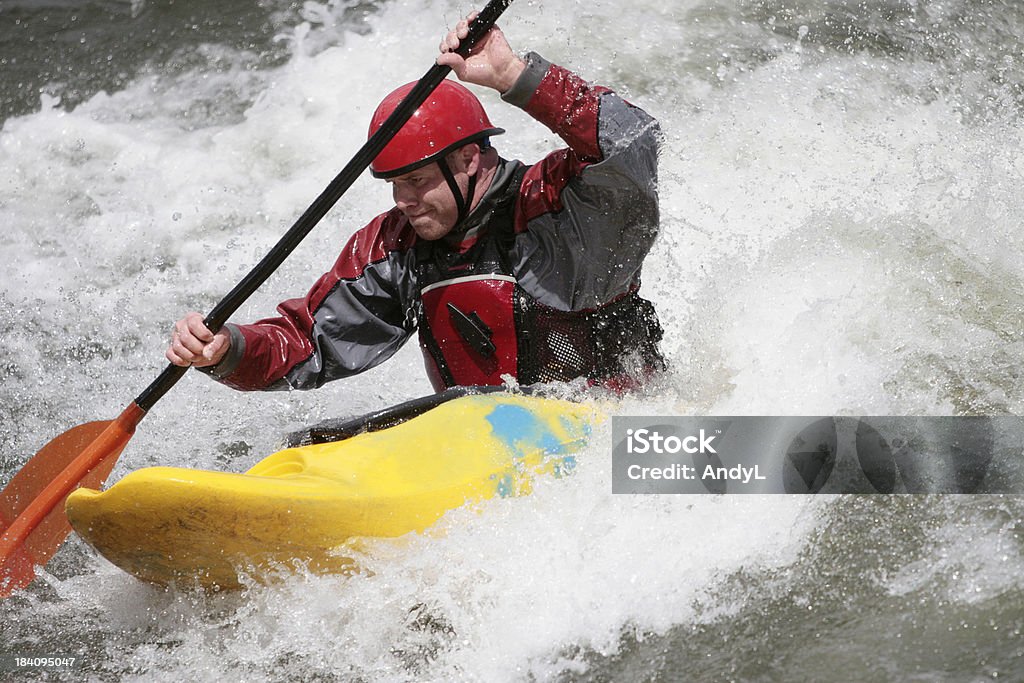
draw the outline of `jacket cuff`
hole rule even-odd
[[[225,325],[230,335],[230,343],[228,352],[217,365],[197,369],[201,372],[219,380],[225,379],[233,373],[238,367],[244,354],[246,344],[245,339],[238,327],[230,322]]]
[[[530,52],[525,56],[526,68],[510,89],[500,95],[503,100],[517,107],[525,108],[536,91],[539,87],[541,82],[551,66],[551,62],[546,60],[535,52]]]

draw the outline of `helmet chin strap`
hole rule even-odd
[[[448,164],[446,159],[442,158],[437,162],[443,176],[451,192],[456,203],[457,211],[457,217],[453,229],[457,228],[465,219],[469,212],[472,200],[474,195],[477,182],[477,174],[469,175],[469,182],[466,195],[463,195]]]

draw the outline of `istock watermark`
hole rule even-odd
[[[622,494],[737,493],[1024,493],[1024,418],[1016,416],[901,417],[613,416],[613,492]]]
[[[692,435],[681,438],[673,434],[664,437],[660,432],[643,428],[634,430],[627,428],[627,452],[631,454],[644,454],[648,453],[665,454],[674,454],[682,452],[691,454],[698,453],[716,453],[712,443],[716,436],[707,436],[704,429],[699,430],[699,435]]]

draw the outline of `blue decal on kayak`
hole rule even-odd
[[[487,418],[491,425],[494,434],[513,451],[515,457],[522,457],[529,452],[539,450],[549,453],[555,453],[563,451],[563,444],[543,421],[527,409],[517,405],[507,404],[499,404],[492,409]]]

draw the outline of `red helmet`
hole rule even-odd
[[[438,86],[373,161],[370,166],[373,175],[378,178],[388,178],[401,175],[422,166],[463,145],[505,132],[491,124],[480,102],[472,92],[454,81],[445,79]],[[368,137],[373,135],[417,83],[413,82],[400,87],[387,96],[378,106],[371,120]]]

